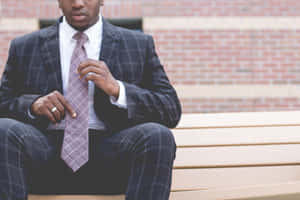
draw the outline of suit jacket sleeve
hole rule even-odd
[[[168,127],[175,127],[179,121],[181,116],[181,106],[174,88],[172,87],[155,51],[154,42],[152,36],[147,36],[145,63],[142,84],[138,84],[123,82],[126,90],[127,108],[126,110],[122,109],[110,104],[108,100],[106,104],[102,104],[101,108],[96,105],[96,110],[98,109],[99,116],[110,125],[112,129],[118,129],[141,123],[150,122],[154,122],[162,124]],[[99,90],[95,93],[100,98],[101,91]]]
[[[176,93],[174,89],[171,85],[161,64],[155,51],[154,42],[151,36],[148,36],[148,45],[145,70],[145,83],[142,87],[132,84],[125,83],[126,94],[127,96],[128,116],[129,120],[136,121],[149,121],[161,123],[169,127],[175,127],[180,119],[181,113],[181,107]]]
[[[17,52],[16,40],[12,40],[10,48],[7,63],[4,70],[1,81],[0,90],[0,117],[12,118],[28,123],[41,125],[42,122],[45,123],[45,119],[38,119],[34,120],[28,116],[28,112],[32,104],[40,95],[38,94],[24,94],[23,90],[24,84],[24,72],[21,67],[21,63],[19,63]]]

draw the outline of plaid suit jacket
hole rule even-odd
[[[95,87],[94,105],[97,115],[107,126],[111,130],[119,130],[137,124],[145,122],[155,122],[163,124],[169,127],[175,127],[179,120],[181,115],[181,107],[176,93],[169,81],[155,51],[154,43],[152,37],[138,32],[128,30],[114,26],[103,20],[103,39],[99,59],[106,63],[114,77],[124,83],[126,91],[127,103],[127,109],[122,109],[115,106],[110,103],[109,98],[100,88]],[[0,89],[0,116],[14,118],[21,121],[32,124],[40,128],[45,128],[49,123],[48,119],[40,118],[33,120],[28,116],[28,111],[33,102],[39,97],[48,94],[56,89],[62,93],[62,83],[58,33],[60,19],[56,24],[49,27],[26,35],[15,39],[11,42],[7,63],[2,77]]]

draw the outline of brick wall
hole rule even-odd
[[[173,30],[169,31],[161,30],[157,30],[149,33],[154,35],[158,51],[161,57],[162,62],[165,63],[166,70],[173,78],[174,84],[287,84],[289,83],[296,84],[300,83],[300,31],[238,31],[234,30],[230,31],[211,31],[199,30],[201,31],[189,30],[184,31],[178,30]]]
[[[250,111],[297,110],[300,106],[300,96],[297,92],[297,88],[300,83],[300,26],[295,23],[295,27],[268,28],[261,27],[241,29],[236,27],[228,28],[205,28],[199,24],[192,28],[185,28],[185,23],[178,24],[176,28],[166,29],[163,24],[153,29],[144,19],[144,31],[154,36],[158,53],[172,82],[176,86],[184,86],[182,90],[177,90],[182,101],[184,112],[227,112]],[[105,8],[101,11],[106,18],[155,18],[168,17],[170,21],[176,17],[183,18],[189,21],[191,17],[202,19],[206,17],[221,20],[225,17],[240,19],[247,17],[258,21],[262,18],[268,17],[276,25],[278,19],[289,17],[296,20],[300,15],[300,5],[298,0],[176,0],[151,1],[147,0],[105,0]],[[0,20],[4,18],[40,19],[57,18],[60,14],[56,0],[1,0],[0,5],[2,15]],[[30,31],[18,30],[10,31],[0,28],[0,66],[4,66],[10,39]],[[255,89],[251,94],[240,95],[236,97],[235,93],[241,93],[241,88],[245,91],[250,90],[253,85],[260,85],[264,87],[267,94],[255,93]],[[195,85],[208,86],[211,90],[193,91],[199,95],[183,95],[184,90],[189,90]],[[239,90],[229,90],[218,95],[223,85],[236,85],[241,86]],[[295,92],[289,92],[290,86],[296,86]],[[213,90],[217,95],[205,95]],[[268,91],[268,87],[272,87],[272,91]]]
[[[148,16],[299,16],[300,3],[296,0],[263,0],[265,1],[257,0],[163,0],[159,1],[139,0],[105,0],[105,7],[104,12],[105,16],[110,17]],[[2,0],[2,16],[9,17],[33,17],[51,18],[59,15],[57,8],[57,0]]]

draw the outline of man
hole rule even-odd
[[[125,192],[127,200],[167,200],[170,192],[171,174],[176,146],[172,134],[167,127],[175,127],[180,118],[181,110],[179,100],[164,71],[156,54],[152,37],[137,32],[115,27],[107,22],[98,15],[104,0],[57,0],[64,15],[54,26],[14,39],[11,43],[8,60],[2,78],[0,89],[0,156],[0,200],[25,200],[29,191],[64,193],[116,193]]]

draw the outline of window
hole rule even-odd
[[[140,18],[121,18],[119,19],[107,19],[110,23],[114,24],[114,25],[126,28],[139,31],[143,31],[142,28],[142,19]],[[40,28],[44,28],[53,24],[57,21],[56,20],[50,19],[43,19],[45,20],[40,20],[39,24]]]
[[[136,18],[126,19],[126,18],[124,19],[108,19],[108,20],[110,23],[115,25],[118,26],[125,28],[139,31],[143,31],[142,28],[142,19]]]

